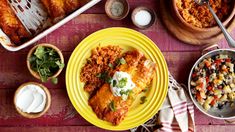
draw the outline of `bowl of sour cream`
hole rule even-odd
[[[141,6],[142,7],[138,7],[133,10],[131,17],[133,24],[139,28],[144,29],[151,27],[155,22],[156,20],[156,16],[155,11],[149,8]]]
[[[29,82],[21,85],[16,91],[14,97],[14,104],[16,109],[19,114],[27,118],[37,118],[45,114],[49,108],[51,103],[51,96],[47,88],[44,86],[38,83],[34,82]]]

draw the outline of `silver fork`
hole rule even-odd
[[[26,29],[31,35],[35,35],[36,34],[44,28],[46,23],[48,19],[47,13],[45,12],[44,8],[40,2],[39,0],[8,0],[8,4],[9,3],[11,7],[14,11],[17,16]]]

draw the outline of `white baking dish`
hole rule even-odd
[[[11,44],[11,42],[9,38],[0,28],[0,42],[3,47],[9,51],[18,51],[22,49],[27,47],[27,46],[31,45],[37,41],[44,37],[55,30],[69,21],[82,13],[96,4],[102,0],[92,0],[86,4],[85,5],[81,7],[77,10],[60,21],[47,29],[37,35],[33,38],[26,42],[18,46],[16,46],[13,44]]]

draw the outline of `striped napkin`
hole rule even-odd
[[[195,130],[194,111],[194,106],[190,98],[189,98],[182,85],[178,84],[169,72],[169,80],[168,93],[167,97],[164,102],[162,107],[157,115],[156,115],[151,119],[147,122],[139,127],[131,129],[131,132],[134,132],[140,129],[143,132],[152,132],[150,131],[159,132],[178,132],[176,131],[183,132],[193,132],[197,130]]]

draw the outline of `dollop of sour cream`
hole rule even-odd
[[[136,87],[135,83],[132,81],[131,77],[127,72],[117,71],[113,76],[112,81],[111,79],[110,87],[112,92],[114,96],[118,96],[122,97],[123,100],[125,100],[129,97],[128,96],[132,89]]]
[[[44,90],[40,87],[36,85],[30,84],[25,86],[20,90],[16,96],[16,105],[22,112],[31,113],[35,113],[42,112],[44,110],[46,103],[46,94]]]

